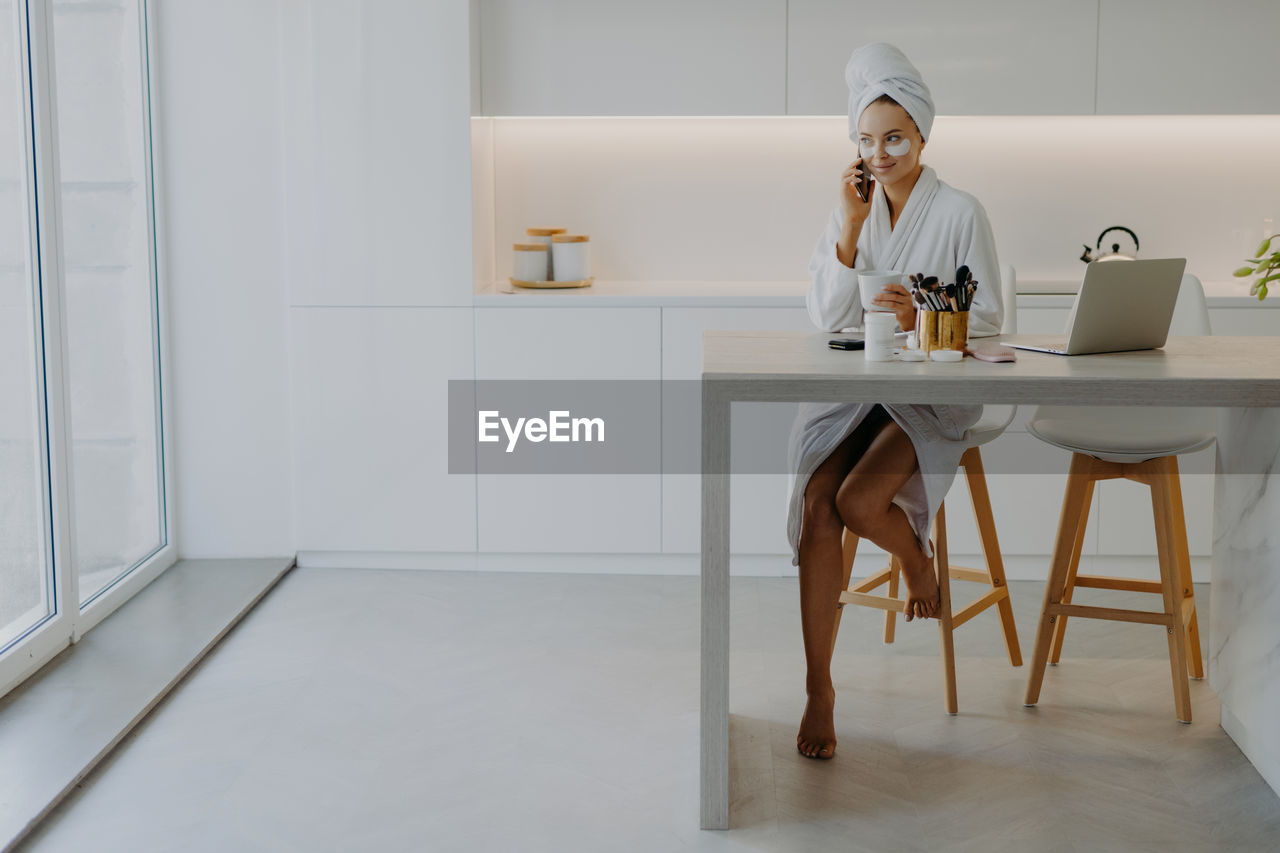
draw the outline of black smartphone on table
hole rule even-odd
[[[828,341],[828,346],[833,349],[848,350],[860,350],[865,348],[865,339],[832,339]]]

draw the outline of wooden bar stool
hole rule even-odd
[[[986,566],[985,570],[950,565],[948,557],[944,500],[934,520],[935,565],[940,595],[938,619],[943,667],[946,711],[954,716],[958,711],[954,653],[953,631],[993,604],[998,608],[1010,662],[1015,667],[1022,664],[1014,619],[978,444],[991,440],[1000,434],[1012,419],[1012,411],[1007,420],[997,427],[971,430],[971,445],[961,459],[970,493]],[[833,637],[834,645],[845,603],[885,610],[884,642],[893,643],[897,613],[905,610],[905,601],[897,596],[901,567],[897,558],[891,556],[889,565],[883,570],[851,586],[850,579],[859,537],[846,528],[843,539],[843,591],[840,595]],[[952,609],[950,583],[952,579],[982,583],[991,588],[956,613]],[[874,595],[871,591],[888,583],[888,596]]]
[[[1068,616],[1163,625],[1167,629],[1176,718],[1189,724],[1191,718],[1188,672],[1197,679],[1204,675],[1176,454],[1135,462],[1116,462],[1075,451],[1072,460],[1037,637],[1025,702],[1028,707],[1037,704],[1047,662],[1059,662]],[[1078,574],[1078,563],[1095,481],[1122,477],[1151,487],[1161,581]],[[1077,587],[1138,591],[1163,595],[1163,611],[1157,612],[1071,604],[1072,592]]]

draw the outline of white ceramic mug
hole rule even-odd
[[[893,283],[902,284],[903,274],[898,272],[870,270],[858,272],[859,289],[862,305],[865,312],[892,312],[888,309],[878,305],[873,304],[873,300],[879,295],[886,285]]]

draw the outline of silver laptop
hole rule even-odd
[[[1032,344],[1008,342],[1010,347],[1066,355],[1073,355],[1151,349],[1165,345],[1186,262],[1185,258],[1126,261],[1096,261],[1089,263],[1068,322],[1068,334]]]

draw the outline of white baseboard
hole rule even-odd
[[[518,572],[549,572],[601,574],[699,575],[700,567],[698,554],[586,554],[441,552],[299,551],[296,558],[298,568],[342,568]],[[1157,565],[1155,556],[1113,556],[1082,557],[1081,570],[1090,573],[1157,579]],[[785,554],[733,554],[729,563],[733,576],[795,577],[799,570]],[[1003,559],[1008,580],[1046,580],[1050,558],[1046,555],[1006,555]],[[879,552],[860,555],[855,562],[855,576],[865,576],[883,567],[885,558]],[[1210,557],[1191,557],[1194,582],[1206,584],[1209,580]],[[983,567],[981,555],[954,554],[950,560],[955,565]]]

